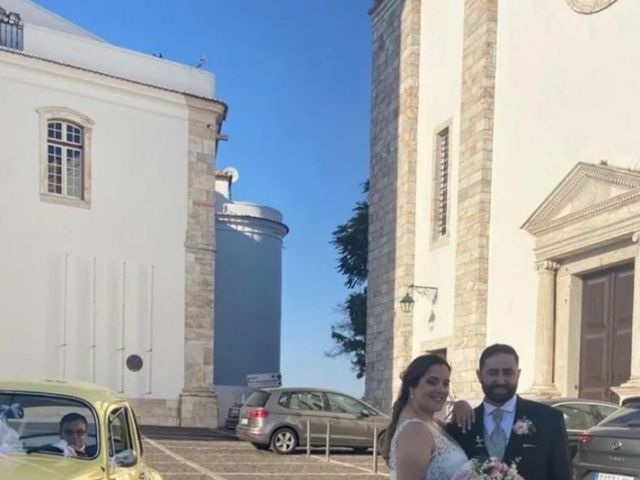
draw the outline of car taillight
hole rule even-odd
[[[591,433],[587,432],[581,432],[578,437],[578,441],[579,445],[585,445],[591,442],[593,436]]]
[[[262,408],[258,408],[254,409],[249,412],[249,416],[252,418],[266,418],[269,414],[269,413],[266,409]]]

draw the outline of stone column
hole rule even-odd
[[[414,283],[416,183],[420,38],[420,0],[376,0],[370,12],[373,28],[373,68],[369,216],[368,284],[365,395],[368,400],[381,409],[388,410],[399,387],[401,372],[411,360],[413,339],[413,316],[400,313],[399,301],[406,293],[409,285]]]
[[[184,96],[189,110],[188,125],[188,171],[187,206],[188,210],[185,243],[185,293],[184,386],[179,401],[179,426],[217,428],[218,411],[217,397],[213,391],[213,346],[214,324],[213,312],[214,290],[215,217],[214,210],[215,181],[214,158],[219,127],[226,115],[226,105],[216,101]]]
[[[487,325],[490,229],[494,118],[494,109],[498,8],[498,0],[464,0],[464,19],[459,149],[459,159],[452,159],[453,165],[458,165],[457,211],[451,219],[457,221],[454,298],[454,325],[452,351],[450,357],[456,381],[457,393],[461,398],[479,398],[482,394],[476,376],[476,365],[482,351],[487,345]]]
[[[557,397],[559,393],[553,382],[554,349],[555,339],[555,308],[556,274],[560,264],[550,261],[542,261],[536,264],[538,275],[537,314],[534,370],[534,383],[528,394],[540,397]]]
[[[628,397],[636,396],[640,396],[640,267],[640,232],[637,232],[632,235],[632,241],[638,245],[636,252],[634,261],[635,265],[634,278],[633,304],[631,341],[632,343],[631,354],[630,379],[619,387],[612,387],[612,390],[619,396],[621,401]]]

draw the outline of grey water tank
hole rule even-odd
[[[237,179],[238,173],[233,169],[226,169],[216,174],[216,197],[215,201],[216,219],[216,241],[214,299],[214,385],[219,405],[219,418],[223,420],[229,407],[249,392],[245,380],[248,374],[280,372],[281,304],[282,253],[283,239],[288,232],[287,226],[282,223],[282,213],[272,208],[251,203],[231,201],[231,184]]]

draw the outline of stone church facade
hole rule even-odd
[[[376,0],[370,10],[373,27],[373,60],[367,356],[365,396],[376,405],[388,409],[398,388],[402,370],[418,353],[437,352],[446,355],[453,367],[454,395],[473,399],[482,396],[475,375],[479,354],[486,345],[500,341],[513,345],[521,355],[520,393],[536,396],[577,396],[615,400],[640,393],[640,275],[634,274],[640,239],[640,93],[640,58],[636,49],[640,36],[634,26],[640,19],[640,4],[626,0],[518,0]],[[401,301],[408,293],[413,299],[412,309],[403,312]]]

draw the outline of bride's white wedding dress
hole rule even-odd
[[[390,480],[403,480],[396,477],[396,450],[397,438],[408,424],[414,422],[420,422],[427,426],[432,434],[435,442],[435,452],[432,457],[424,476],[424,480],[449,480],[467,463],[468,458],[463,450],[440,426],[435,423],[426,422],[417,418],[410,418],[402,421],[397,427],[391,442],[389,464],[391,472],[390,476]]]

